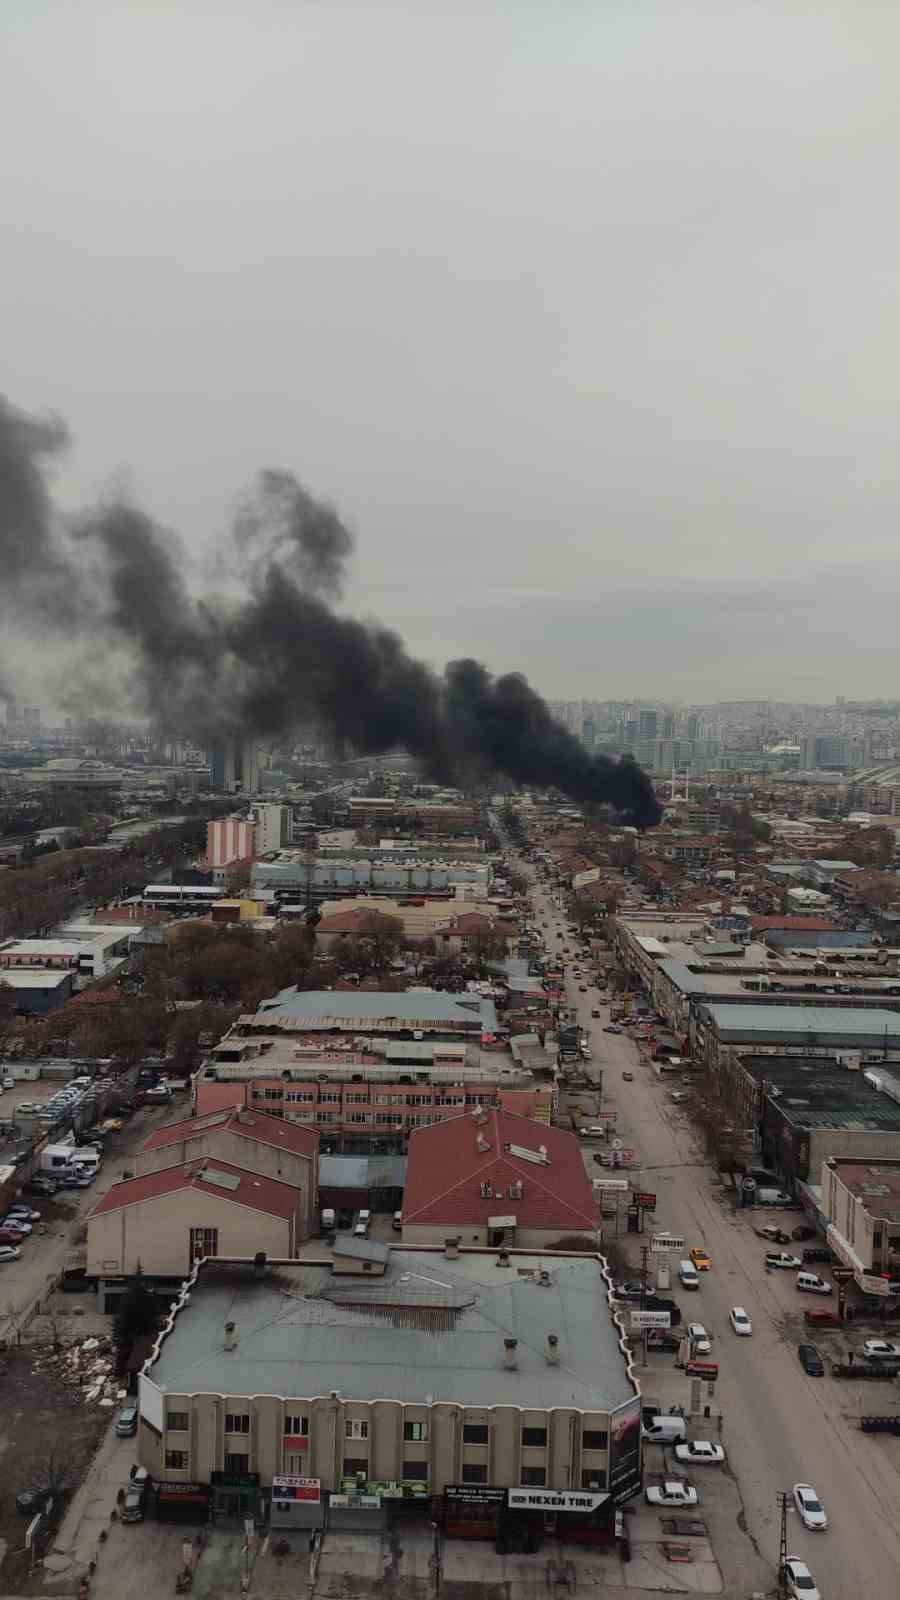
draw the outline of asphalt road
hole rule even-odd
[[[685,1235],[688,1245],[704,1245],[714,1262],[697,1292],[676,1291],[685,1318],[702,1321],[713,1339],[713,1357],[720,1365],[715,1404],[724,1412],[723,1438],[743,1506],[742,1525],[759,1553],[776,1566],[780,1541],[777,1492],[800,1482],[813,1483],[830,1518],[826,1533],[808,1533],[793,1513],[788,1520],[788,1550],[807,1561],[824,1600],[884,1600],[900,1591],[900,1439],[862,1434],[853,1422],[860,1410],[895,1410],[895,1390],[887,1384],[861,1386],[829,1378],[807,1378],[796,1357],[797,1340],[813,1336],[824,1354],[848,1344],[843,1333],[825,1337],[803,1333],[801,1300],[791,1273],[766,1273],[763,1260],[765,1245],[753,1232],[749,1213],[735,1213],[731,1198],[704,1163],[685,1116],[672,1105],[665,1086],[628,1036],[603,1033],[610,1014],[591,985],[587,996],[578,992],[581,981],[567,973],[567,990],[584,1030],[591,1035],[593,1056],[588,1071],[603,1073],[603,1105],[618,1109],[617,1133],[640,1154],[643,1185],[658,1195],[656,1226]],[[565,931],[565,921],[540,885],[535,891],[538,920]],[[730,1329],[729,1309],[741,1304],[753,1322],[752,1338],[737,1338]],[[552,931],[544,934],[552,951],[561,949]],[[634,1073],[633,1083],[622,1082],[623,1069]],[[573,951],[579,942],[566,935],[563,942]],[[601,1020],[591,1020],[591,1007],[601,1009]]]

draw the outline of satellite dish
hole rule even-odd
[[[615,1150],[619,1150],[623,1148],[622,1140],[618,1138],[614,1138],[611,1142],[611,1147]]]

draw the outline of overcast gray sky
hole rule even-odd
[[[897,692],[898,327],[900,7],[879,3],[640,0],[443,0],[255,0],[251,3],[7,0],[0,21],[2,387],[18,405],[63,412],[77,441],[59,490],[73,504],[125,473],[142,501],[201,551],[257,468],[284,464],[340,507],[360,539],[347,605],[396,626],[432,662],[474,653],[496,671],[524,669],[544,694],[810,697]]]

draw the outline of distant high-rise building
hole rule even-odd
[[[644,739],[656,739],[658,730],[658,713],[653,710],[644,710],[640,712],[639,729],[639,738]]]
[[[8,701],[6,705],[6,724],[11,727],[17,725],[18,719],[18,709],[15,701]]]
[[[595,738],[595,722],[593,717],[587,715],[582,722],[582,740],[586,748],[591,751],[594,748]]]
[[[213,820],[207,823],[207,865],[211,868],[222,868],[234,862],[252,860],[255,848],[255,827],[252,821],[232,817]]]
[[[674,714],[670,713],[664,715],[662,722],[662,738],[665,740],[673,739],[675,732],[675,719]]]
[[[686,731],[688,740],[693,741],[697,740],[700,735],[700,717],[696,714],[690,714],[687,719],[687,724]]]
[[[291,842],[292,813],[290,806],[274,803],[259,805],[255,808],[256,821],[255,852],[260,855],[280,849]]]
[[[259,790],[259,773],[256,743],[248,739],[229,739],[215,742],[209,749],[212,788],[230,793],[254,794]]]

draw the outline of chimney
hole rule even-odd
[[[497,1268],[509,1268],[509,1253],[505,1250],[500,1250],[497,1257],[496,1264]]]
[[[236,1325],[232,1320],[225,1323],[224,1331],[223,1348],[227,1351],[233,1351],[237,1346]]]
[[[449,1260],[455,1260],[459,1259],[460,1236],[446,1238],[444,1242],[444,1250],[445,1258]]]
[[[551,1333],[547,1338],[546,1363],[551,1366],[559,1365],[560,1360],[558,1335]]]
[[[540,1286],[545,1287],[551,1286],[551,1276],[549,1270],[545,1269],[540,1269],[537,1280]]]
[[[254,1274],[257,1279],[262,1279],[266,1274],[267,1256],[265,1251],[258,1251],[254,1257]]]
[[[518,1341],[514,1338],[504,1338],[504,1366],[506,1370],[517,1370],[517,1358],[516,1354]]]

